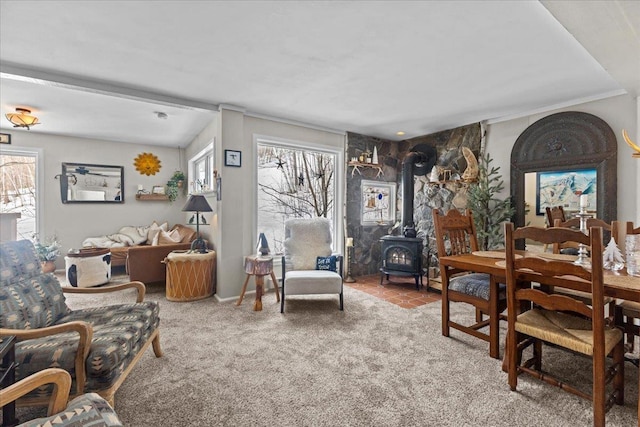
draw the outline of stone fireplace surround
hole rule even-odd
[[[432,208],[440,208],[446,211],[453,207],[464,209],[467,204],[467,184],[455,180],[456,175],[462,175],[467,166],[461,147],[468,147],[478,158],[481,148],[481,125],[477,123],[462,127],[401,141],[393,141],[352,133],[347,133],[347,159],[357,158],[364,152],[371,152],[376,148],[378,159],[378,166],[383,170],[380,175],[377,167],[368,168],[364,167],[352,174],[353,166],[347,166],[347,185],[346,236],[354,238],[351,271],[353,276],[377,274],[381,265],[381,252],[380,237],[387,235],[401,235],[401,177],[402,160],[411,148],[419,144],[427,144],[435,147],[438,155],[436,165],[442,168],[442,172],[438,183],[430,183],[427,176],[414,176],[414,221],[416,225],[417,237],[424,240],[423,267],[427,267],[427,253],[435,254],[436,248],[432,217]],[[361,225],[361,183],[362,179],[395,183],[397,196],[396,207],[396,224],[367,225]],[[437,266],[437,257],[431,256],[429,266]]]

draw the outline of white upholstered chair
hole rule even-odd
[[[332,242],[331,227],[330,221],[325,218],[314,218],[310,219],[290,219],[285,222],[285,239],[284,243],[285,253],[282,260],[282,284],[281,313],[283,313],[286,297],[294,295],[329,294],[337,294],[339,298],[339,308],[343,311],[342,255],[332,255],[331,246]]]

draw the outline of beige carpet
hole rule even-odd
[[[337,311],[337,299],[288,300],[286,313],[281,315],[273,293],[265,295],[263,312],[252,312],[253,295],[248,295],[241,307],[231,303],[218,303],[213,298],[191,303],[168,302],[164,297],[164,287],[150,286],[147,298],[161,302],[161,339],[165,356],[157,359],[149,350],[116,394],[116,410],[126,426],[588,426],[592,424],[591,409],[589,402],[527,377],[521,377],[517,392],[510,392],[500,361],[489,358],[487,343],[452,330],[452,338],[442,337],[440,331],[440,302],[408,310],[345,286],[345,312]],[[607,426],[637,426],[638,368],[626,363],[626,406],[615,406],[607,415]],[[548,369],[561,367],[565,376],[590,378],[590,364],[574,356],[561,355]],[[73,308],[125,300],[124,296],[86,297],[71,295],[68,301]],[[457,303],[453,308],[454,318],[471,320],[470,312]]]

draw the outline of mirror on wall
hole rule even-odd
[[[62,173],[60,177],[61,198],[63,203],[124,203],[124,168],[120,166],[101,165],[77,163],[62,163]]]

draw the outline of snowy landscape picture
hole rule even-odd
[[[585,169],[581,170],[558,171],[552,172],[541,172],[537,174],[536,201],[536,215],[544,215],[546,207],[561,206],[566,210],[571,211],[575,211],[579,210],[579,205],[580,195],[584,194],[588,195],[588,201],[587,210],[596,210],[597,190],[597,176],[596,169]]]

